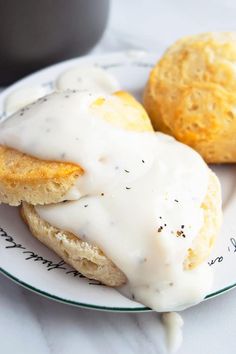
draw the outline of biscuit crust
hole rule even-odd
[[[69,190],[75,182],[77,178],[83,174],[83,170],[80,166],[70,163],[51,161],[44,161],[20,152],[8,147],[0,146],[0,202],[6,203],[13,206],[20,205],[22,201],[26,201],[33,205],[40,204],[58,203],[64,200],[64,196]]]

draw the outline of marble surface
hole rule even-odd
[[[54,302],[39,296],[15,284],[4,276],[0,274],[0,352],[6,354],[73,354],[79,352],[86,354],[104,354],[108,353],[123,354],[165,354],[164,332],[161,324],[159,315],[155,313],[132,314],[116,313],[108,313],[82,309]],[[188,34],[212,30],[235,30],[236,2],[228,0],[212,0],[206,1],[172,0],[113,0],[109,25],[104,36],[93,52],[97,53],[135,49],[142,49],[159,53],[178,37]],[[223,353],[232,354],[236,351],[234,341],[236,322],[236,289],[223,295],[205,302],[183,312],[184,326],[184,342],[179,353],[184,354],[218,354]]]

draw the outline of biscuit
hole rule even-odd
[[[178,140],[192,147],[199,152],[207,163],[229,163],[236,162],[236,111],[235,107],[236,97],[235,65],[236,59],[236,33],[227,32],[223,33],[208,33],[187,37],[179,40],[167,50],[151,72],[144,94],[144,105],[155,129],[173,136]]]
[[[83,174],[83,169],[79,166],[73,163],[66,162],[44,161],[31,156],[27,155],[8,147],[0,146],[0,202],[15,206],[20,205],[23,200],[33,205],[41,205],[60,202],[65,199],[66,194],[75,183],[76,179]],[[139,131],[150,131],[153,129],[151,125],[149,117],[143,108],[130,94],[120,91],[107,98],[99,98],[93,102],[91,108],[95,114],[114,126],[128,130]]]
[[[33,235],[44,244],[55,252],[67,263],[73,267],[78,271],[87,277],[98,280],[104,284],[111,286],[122,286],[126,281],[126,277],[97,246],[81,240],[76,236],[66,231],[60,230],[42,219],[37,213],[34,207],[26,203],[23,203],[21,211],[24,220],[28,225]],[[204,216],[204,223],[187,254],[183,265],[186,270],[193,269],[206,260],[212,249],[221,224],[221,199],[219,182],[214,173],[209,170],[209,184],[207,194],[202,205]]]

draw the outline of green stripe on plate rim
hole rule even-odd
[[[150,308],[146,307],[137,307],[133,308],[123,307],[109,307],[83,303],[75,301],[62,298],[39,289],[19,279],[0,267],[0,272],[12,280],[16,283],[28,289],[33,292],[37,293],[47,298],[55,300],[55,301],[83,308],[87,308],[97,310],[109,311],[118,312],[145,312],[152,311]],[[230,290],[235,287],[236,287],[236,283],[233,284],[212,293],[207,295],[204,300],[212,298]]]

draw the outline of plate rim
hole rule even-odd
[[[134,307],[130,308],[126,307],[119,307],[103,306],[90,304],[86,304],[86,303],[73,300],[66,299],[35,287],[28,283],[24,282],[1,267],[0,268],[0,273],[17,284],[29,290],[34,293],[38,294],[48,299],[52,300],[69,305],[70,305],[81,308],[85,308],[89,309],[105,311],[110,312],[152,312],[153,310],[147,307],[142,306],[138,307]]]
[[[125,307],[119,307],[103,306],[88,304],[82,302],[66,299],[37,288],[21,280],[10,273],[1,267],[0,268],[0,273],[17,284],[23,287],[32,292],[40,295],[48,299],[68,305],[76,307],[110,312],[130,313],[151,312],[155,311],[145,306],[137,307],[131,307],[133,308]],[[230,285],[212,293],[208,294],[202,301],[202,302],[213,298],[227,292],[236,287],[236,282]]]
[[[114,51],[105,53],[91,54],[86,55],[69,59],[55,63],[40,69],[29,74],[18,80],[12,84],[0,91],[0,96],[3,96],[4,99],[6,95],[32,77],[39,75],[45,71],[49,70],[56,67],[62,66],[65,64],[71,64],[88,59],[93,60],[101,60],[105,57],[111,57],[122,56],[124,61],[126,58],[130,58],[131,61],[148,59],[147,60],[156,58],[156,62],[158,59],[158,51],[155,53],[151,51],[145,51],[135,50],[135,52],[145,54],[137,57],[129,56],[130,50],[126,50],[124,51]],[[111,312],[129,313],[150,312],[154,310],[144,306],[130,307],[123,307],[103,306],[91,304],[86,303],[67,299],[60,296],[55,295],[48,292],[40,289],[22,280],[10,273],[4,268],[0,267],[0,273],[17,284],[27,289],[48,299],[56,301],[65,304],[81,308]],[[209,294],[201,301],[204,301],[213,298],[220,295],[236,287],[236,282]],[[132,49],[132,54],[134,51]]]

